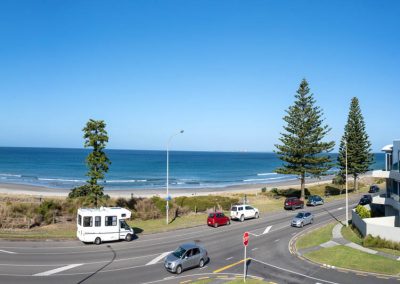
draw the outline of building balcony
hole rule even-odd
[[[389,178],[390,172],[391,171],[379,170],[375,170],[372,172],[372,176],[376,178]]]

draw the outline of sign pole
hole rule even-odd
[[[246,258],[247,246],[244,246],[244,268],[243,277],[243,281],[246,282]]]

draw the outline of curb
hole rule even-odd
[[[400,281],[400,275],[383,274],[357,270],[346,268],[338,267],[326,264],[322,264],[309,259],[303,256],[297,251],[296,242],[298,238],[315,230],[320,228],[316,225],[306,230],[304,230],[293,236],[290,240],[288,246],[290,253],[294,255],[300,259],[314,265],[327,269],[333,269],[340,272],[344,273],[348,273],[350,272],[359,276],[373,276],[379,279],[391,279]],[[334,222],[332,222],[325,224],[327,225]]]

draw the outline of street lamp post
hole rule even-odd
[[[170,137],[167,144],[167,164],[166,171],[167,169],[166,187],[166,223],[168,226],[169,222],[169,198],[170,200],[169,193],[169,149],[172,138],[184,132],[184,130],[181,130],[181,131],[170,136]]]
[[[345,168],[346,166],[345,174],[346,192],[346,226],[347,228],[349,223],[348,208],[348,181],[347,183],[348,177],[348,153],[347,140],[345,140],[345,148],[346,146],[345,153]]]

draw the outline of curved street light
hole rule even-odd
[[[180,131],[171,135],[167,143],[167,164],[166,171],[167,169],[166,187],[166,223],[168,226],[169,222],[169,202],[170,198],[169,193],[169,151],[170,145],[172,138],[180,134],[184,133],[184,130],[180,130]]]

